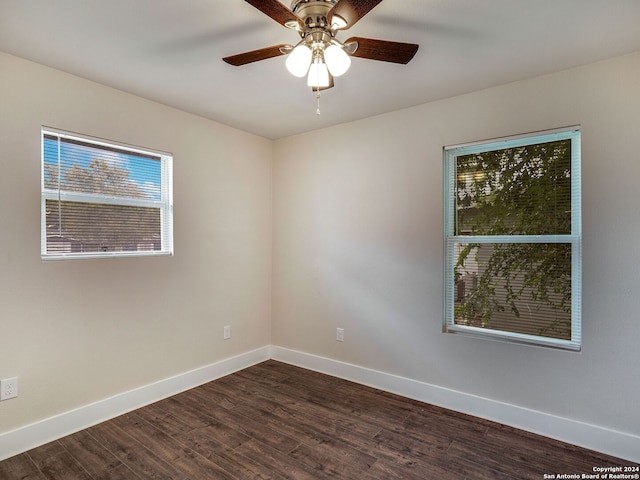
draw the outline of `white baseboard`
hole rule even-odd
[[[0,461],[120,415],[240,370],[269,359],[271,347],[267,346],[236,356],[126,392],[114,396],[43,420],[12,431],[0,434]]]
[[[398,376],[334,360],[276,346],[271,346],[271,358],[283,362],[369,386],[427,403],[496,422],[634,462],[640,462],[640,436],[630,434],[497,401]]]
[[[267,346],[114,396],[0,435],[0,461],[65,436],[157,401],[264,361],[269,358],[366,385],[403,396],[500,423],[635,462],[640,462],[640,436],[633,435],[501,402],[334,360],[276,346]]]

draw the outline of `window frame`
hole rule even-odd
[[[173,157],[170,153],[129,145],[121,142],[117,142],[43,126],[41,130],[41,156],[40,160],[41,174],[41,260],[58,260],[162,256],[172,256],[174,252],[173,231]],[[66,140],[88,144],[96,148],[108,151],[115,151],[127,154],[157,158],[160,162],[160,199],[125,197],[67,191],[60,189],[45,188],[45,136],[53,136],[58,137],[60,141]],[[99,252],[47,252],[47,201],[64,201],[82,203],[108,205],[116,205],[160,209],[160,250],[113,251]]]
[[[582,261],[581,188],[581,134],[579,125],[464,144],[443,147],[443,221],[444,253],[443,332],[467,335],[481,338],[577,351],[581,350],[582,341],[581,308]],[[562,243],[571,244],[571,339],[569,340],[456,324],[454,316],[455,286],[455,248],[457,243],[503,243],[507,244],[522,243]],[[564,235],[504,235],[500,236],[484,235],[454,235],[456,216],[456,161],[459,156],[545,143],[567,139],[571,141],[571,233]]]

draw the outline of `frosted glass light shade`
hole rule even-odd
[[[292,52],[288,56],[286,62],[286,66],[291,74],[297,77],[304,77],[309,69],[312,57],[312,52],[310,48],[303,44],[300,44],[294,48]]]
[[[321,58],[317,58],[311,65],[309,69],[308,82],[308,86],[316,88],[325,88],[329,86],[330,82],[329,76],[329,72],[326,64],[322,60]]]
[[[335,77],[342,75],[348,70],[351,64],[351,59],[347,53],[339,46],[332,44],[324,50],[324,58],[327,66],[331,74]]]

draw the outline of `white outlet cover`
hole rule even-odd
[[[18,382],[17,377],[0,380],[0,401],[9,399],[14,398],[18,396]]]

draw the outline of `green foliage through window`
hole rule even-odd
[[[575,349],[579,349],[580,333],[579,289],[580,285],[580,221],[579,168],[580,153],[579,130],[563,131],[445,149],[445,330],[472,333],[531,343],[539,343]]]

